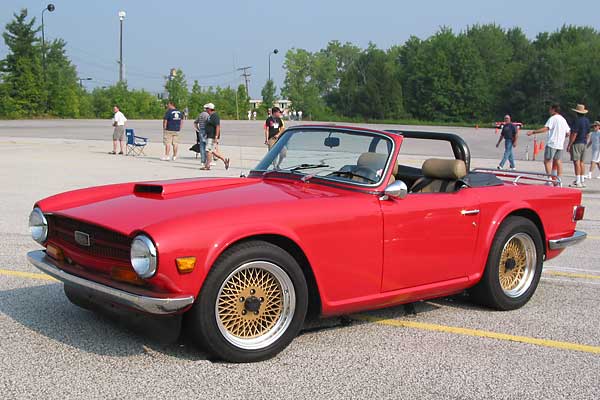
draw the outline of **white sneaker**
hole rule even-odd
[[[173,156],[172,159],[174,162],[177,158],[177,156]]]
[[[573,183],[569,185],[569,187],[582,188],[586,187],[581,183],[579,182],[573,182]]]
[[[513,167],[514,168],[510,168],[511,171],[515,171],[517,169]]]
[[[499,170],[500,170],[504,169],[500,166],[497,166],[498,171]]]
[[[588,179],[592,179],[592,173],[590,172],[586,175],[584,176]]]
[[[169,161],[169,157],[165,156],[164,156],[160,158],[162,159],[160,160],[165,161]]]

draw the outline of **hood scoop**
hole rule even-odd
[[[155,194],[162,195],[164,190],[162,185],[152,184],[135,184],[134,189],[134,193],[145,194]]]

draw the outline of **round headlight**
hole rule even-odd
[[[41,210],[37,207],[32,210],[29,216],[29,226],[31,235],[34,240],[42,245],[46,241],[48,232],[48,224],[46,219]]]
[[[138,235],[132,240],[130,255],[132,267],[140,278],[150,278],[155,274],[157,267],[157,253],[155,245],[150,238],[144,235]]]

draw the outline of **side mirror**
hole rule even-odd
[[[397,180],[386,187],[384,191],[384,195],[381,198],[381,200],[386,200],[390,198],[400,199],[404,199],[408,193],[408,189],[406,184],[401,180]]]
[[[324,145],[331,148],[335,147],[339,147],[340,143],[340,138],[338,137],[328,137],[324,139]]]

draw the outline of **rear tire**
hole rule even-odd
[[[308,303],[308,292],[305,278],[299,265],[291,255],[279,247],[265,241],[251,241],[233,247],[224,252],[210,270],[196,301],[186,317],[191,333],[191,338],[217,358],[232,362],[251,362],[263,360],[273,357],[282,350],[296,337],[304,322]]]
[[[471,297],[477,303],[501,310],[511,310],[519,308],[526,304],[535,292],[542,272],[544,248],[542,238],[538,228],[531,220],[516,216],[510,216],[503,221],[495,236],[491,247],[483,276],[480,282],[470,290]]]

